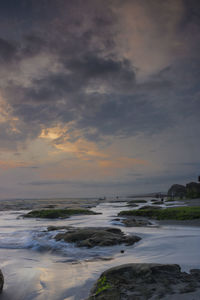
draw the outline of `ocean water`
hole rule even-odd
[[[119,223],[113,220],[121,210],[130,209],[126,206],[126,202],[108,202],[97,205],[93,210],[103,213],[99,215],[81,216],[75,216],[65,220],[55,220],[25,219],[20,216],[28,211],[21,211],[12,210],[0,212],[0,268],[2,269],[5,279],[4,293],[0,296],[2,300],[62,300],[67,299],[72,300],[79,300],[86,299],[93,284],[102,272],[110,267],[126,263],[142,262],[169,263],[176,263],[180,265],[184,271],[188,271],[192,268],[200,268],[200,227],[194,226],[168,225],[158,226],[155,224],[150,227],[124,227],[119,225]],[[100,227],[111,226],[120,228],[126,233],[140,236],[142,240],[132,246],[127,246],[121,245],[110,247],[95,247],[91,249],[84,248],[80,248],[62,241],[56,242],[54,237],[59,231],[47,232],[48,225],[61,226],[90,227]],[[124,253],[120,252],[124,249]]]

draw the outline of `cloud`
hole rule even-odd
[[[18,161],[10,161],[0,160],[0,169],[6,170],[16,168],[38,168],[35,166],[31,166],[24,162]]]
[[[20,19],[23,13],[25,22],[14,29],[20,32],[14,41],[11,33],[7,35],[10,39],[0,38],[0,58],[3,62],[0,72],[1,82],[0,86],[2,97],[10,108],[9,115],[1,124],[1,139],[5,141],[0,147],[4,149],[18,149],[32,139],[39,137],[44,129],[58,126],[68,126],[68,132],[62,134],[57,141],[57,146],[66,140],[64,134],[71,140],[76,139],[77,130],[83,139],[99,142],[108,137],[130,137],[143,134],[148,136],[158,134],[180,122],[183,118],[196,113],[199,106],[197,85],[199,76],[199,64],[195,58],[190,57],[196,54],[195,50],[190,51],[184,37],[184,32],[188,37],[191,30],[191,24],[195,25],[195,37],[198,36],[196,29],[198,25],[190,4],[190,13],[186,12],[186,5],[184,1],[176,0],[140,2],[127,0],[116,7],[113,1],[103,2],[105,5],[97,1],[72,2],[60,1],[49,1],[47,8],[45,1],[33,3],[32,9],[25,1],[20,1],[20,6],[23,10],[17,9],[15,19]],[[8,7],[3,5],[4,15],[9,14]],[[39,11],[45,12],[43,18],[35,13]],[[14,127],[11,122],[12,118],[16,119]],[[199,44],[194,40],[194,45]]]
[[[10,43],[4,39],[0,38],[0,63],[3,64],[9,63],[13,60],[16,53],[16,47],[11,43]]]

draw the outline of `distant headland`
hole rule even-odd
[[[199,198],[200,198],[200,182],[191,182],[185,185],[175,184],[172,185],[168,191],[167,195],[171,198],[177,198],[177,197],[181,199],[188,198],[194,199]],[[199,180],[200,181],[200,177]]]

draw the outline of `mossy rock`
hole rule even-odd
[[[24,215],[25,218],[47,218],[51,219],[62,218],[67,218],[74,215],[93,215],[100,214],[90,210],[82,209],[43,209],[41,210],[34,210]]]
[[[130,204],[134,204],[137,203],[135,204],[140,203],[147,203],[147,201],[142,199],[135,199],[127,202]]]
[[[175,294],[179,295],[178,300],[182,296],[185,299],[192,299],[193,297],[188,296],[188,292],[193,292],[200,288],[200,270],[191,270],[189,274],[185,272],[181,272],[180,266],[173,264],[144,264],[136,263],[134,264],[128,264],[114,267],[103,272],[91,291],[88,300],[112,300],[133,299],[137,300],[160,299],[167,297],[166,299],[170,299],[170,296]],[[186,295],[187,298],[184,297]]]
[[[199,219],[200,217],[200,206],[193,206],[191,207],[175,207],[160,209],[152,209],[152,208],[136,210],[124,211],[122,211],[117,215],[122,216],[139,216],[146,217],[159,220],[188,220]]]

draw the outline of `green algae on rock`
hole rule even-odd
[[[112,287],[107,281],[107,279],[105,275],[100,278],[99,279],[97,282],[97,290],[95,294],[96,295],[97,295],[103,291],[104,291],[111,288]]]
[[[159,209],[153,209],[149,207],[150,208],[135,210],[126,211],[122,211],[117,215],[122,216],[139,216],[146,217],[159,220],[192,220],[200,218],[200,206],[193,206],[191,207],[175,207]]]
[[[93,211],[84,209],[43,209],[41,210],[34,210],[24,215],[23,216],[23,217],[28,218],[48,218],[52,219],[59,218],[67,218],[74,215],[93,215],[100,214]]]

